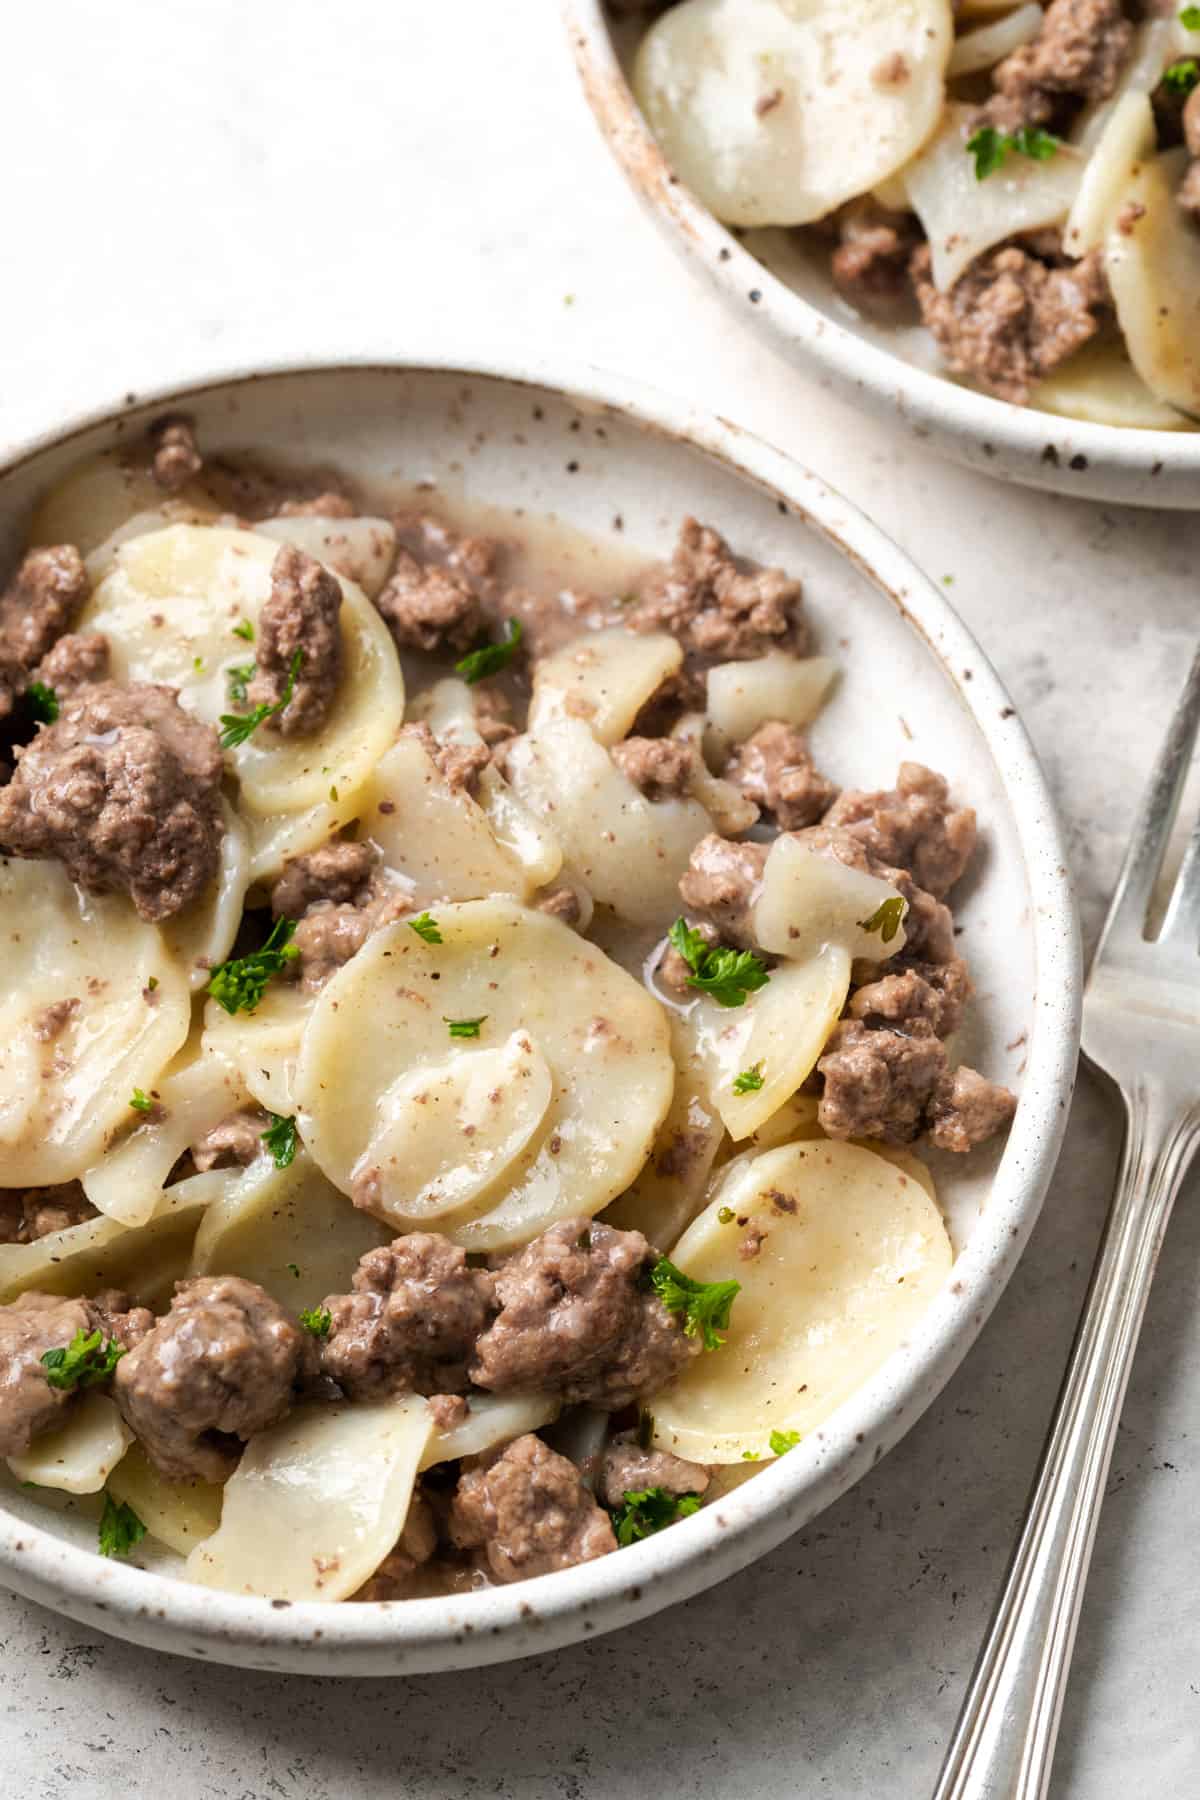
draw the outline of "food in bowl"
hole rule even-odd
[[[971,985],[945,901],[975,851],[975,816],[930,769],[905,764],[893,789],[839,791],[814,761],[805,733],[838,671],[810,644],[799,580],[740,561],[715,530],[686,520],[673,554],[597,594],[569,591],[521,545],[533,522],[510,518],[502,542],[458,519],[352,492],[328,474],[299,477],[203,458],[185,421],[169,420],[148,445],[88,461],[44,498],[0,607],[6,761],[0,796],[0,892],[11,968],[0,1039],[0,1455],[45,1504],[92,1510],[103,1554],[172,1550],[196,1583],[285,1600],[395,1599],[523,1579],[612,1552],[675,1523],[815,1429],[900,1343],[944,1281],[953,1253],[918,1140],[961,1155],[1008,1125],[1015,1098],[951,1053]]]
[[[948,372],[1008,402],[1117,426],[1187,430],[1200,413],[1200,8],[1174,3],[1122,4],[1122,0],[977,0],[833,1],[797,6],[789,0],[679,0],[641,28],[631,78],[641,108],[672,166],[719,219],[751,234],[775,227],[797,232],[830,259],[836,288],[858,315],[908,341],[918,320]]]

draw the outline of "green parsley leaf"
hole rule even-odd
[[[692,970],[687,981],[688,986],[709,994],[722,1006],[733,1008],[744,1005],[747,994],[768,985],[769,977],[765,965],[750,952],[734,950],[725,946],[709,947],[701,933],[690,928],[681,916],[672,925],[668,934],[669,941]]]
[[[48,1386],[58,1390],[72,1390],[91,1386],[108,1379],[126,1350],[113,1338],[105,1340],[99,1328],[88,1334],[80,1328],[68,1345],[54,1348],[42,1353],[41,1360]]]
[[[60,710],[57,694],[53,687],[40,681],[32,681],[27,686],[25,694],[35,718],[42,723],[51,724],[58,719]]]
[[[718,1212],[718,1222],[722,1224],[727,1224],[733,1222],[736,1216],[734,1210],[727,1206],[722,1206]]]
[[[509,618],[505,625],[506,636],[499,643],[483,645],[456,662],[455,670],[470,686],[504,669],[512,659],[522,640],[523,629],[519,619]]]
[[[737,1074],[732,1084],[732,1090],[735,1095],[740,1095],[761,1090],[764,1084],[764,1077],[761,1073],[761,1062]]]
[[[244,957],[219,965],[211,971],[207,992],[231,1015],[240,1011],[253,1012],[261,1001],[269,979],[300,954],[298,948],[290,941],[296,929],[294,921],[279,919],[262,947]]]
[[[757,1454],[754,1450],[748,1450],[741,1453],[741,1459],[750,1462],[758,1461]]]
[[[892,896],[882,902],[868,919],[857,921],[858,927],[869,933],[879,932],[883,943],[890,943],[900,929],[908,904],[899,896]]]
[[[332,1316],[330,1310],[323,1308],[305,1308],[300,1311],[299,1322],[302,1328],[318,1339],[323,1339],[329,1336],[332,1323]]]
[[[116,1503],[106,1488],[104,1498],[104,1505],[98,1532],[98,1547],[100,1554],[106,1557],[123,1557],[146,1536],[147,1527],[128,1503]]]
[[[1186,5],[1181,10],[1179,15],[1180,21],[1188,31],[1200,31],[1200,5]]]
[[[735,1280],[713,1283],[697,1282],[682,1272],[665,1257],[661,1257],[651,1273],[651,1284],[666,1309],[673,1314],[682,1315],[685,1323],[685,1334],[690,1337],[701,1333],[705,1350],[716,1350],[725,1340],[719,1333],[728,1328],[733,1300],[740,1291],[740,1283]]]
[[[790,1430],[784,1431],[772,1430],[769,1437],[769,1445],[772,1452],[777,1456],[781,1456],[797,1446],[801,1439],[801,1433],[797,1430]]]
[[[439,928],[429,912],[425,911],[415,919],[408,921],[409,927],[425,942],[429,944],[442,944],[444,940]]]
[[[253,642],[255,635],[254,627],[251,621],[243,619],[232,627],[233,634],[248,642]]]
[[[1164,71],[1162,82],[1169,92],[1180,95],[1189,95],[1200,82],[1200,65],[1195,58],[1179,59]]]
[[[1012,151],[1033,160],[1044,161],[1053,157],[1061,147],[1062,140],[1041,128],[1024,126],[1009,134],[990,126],[985,126],[976,131],[967,141],[966,150],[975,158],[975,178],[981,182],[1002,167]]]
[[[702,1496],[694,1493],[677,1496],[660,1487],[624,1492],[622,1505],[612,1511],[612,1519],[619,1547],[626,1547],[650,1536],[699,1510]]]
[[[147,1114],[153,1110],[154,1102],[142,1089],[136,1086],[129,1101],[130,1108]]]
[[[294,691],[295,682],[303,661],[303,652],[298,649],[291,659],[288,678],[282,697],[273,704],[261,703],[246,715],[220,715],[220,746],[224,751],[241,746],[265,720],[283,711],[290,702]]]
[[[256,662],[245,665],[233,665],[228,667],[225,672],[228,680],[231,698],[235,703],[242,704],[246,703],[248,683],[253,679],[256,669]]]
[[[488,1015],[483,1015],[477,1018],[453,1020],[443,1015],[443,1019],[449,1027],[449,1034],[451,1038],[470,1039],[479,1037],[481,1025],[486,1021]]]
[[[271,1113],[272,1125],[261,1135],[262,1141],[273,1157],[275,1168],[282,1170],[292,1165],[297,1147],[297,1129],[295,1117],[281,1116]]]
[[[301,1272],[298,1265],[293,1262],[288,1262],[287,1268],[294,1278],[299,1279]]]

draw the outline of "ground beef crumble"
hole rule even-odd
[[[312,735],[322,727],[334,703],[342,674],[343,652],[340,617],[343,595],[338,579],[313,558],[292,544],[283,544],[276,554],[271,571],[271,590],[259,616],[256,649],[256,673],[246,692],[250,706],[278,706],[291,685],[291,697],[285,706],[266,720],[268,728],[288,737]]]
[[[91,588],[79,550],[69,544],[30,550],[0,597],[0,719],[7,717],[39,665],[57,642],[73,625]]]
[[[86,685],[103,681],[109,674],[109,646],[107,638],[102,633],[68,633],[57,642],[34,670],[34,678],[54,690],[59,697]]]
[[[142,1309],[131,1310],[127,1295],[106,1291],[92,1299],[55,1296],[29,1291],[8,1305],[0,1306],[0,1456],[20,1455],[34,1439],[58,1425],[82,1389],[56,1389],[49,1385],[41,1359],[47,1351],[69,1345],[76,1334],[100,1330],[105,1337],[116,1336],[121,1343],[133,1346],[152,1323],[151,1315]]]
[[[234,1166],[246,1167],[265,1151],[263,1136],[271,1128],[272,1116],[258,1105],[234,1109],[193,1143],[190,1153],[197,1173]]]
[[[315,992],[355,955],[372,932],[411,910],[402,890],[388,883],[380,872],[378,853],[371,845],[335,839],[317,850],[288,860],[270,895],[274,917],[297,921],[293,939],[299,954],[285,972],[307,991]]]
[[[688,656],[705,664],[758,657],[773,647],[805,654],[809,641],[808,625],[802,616],[802,584],[778,569],[751,569],[739,563],[718,531],[687,518],[670,561],[647,576],[632,607],[625,609],[622,621],[632,630],[643,632],[665,631],[677,638]]]
[[[921,238],[920,226],[912,214],[890,212],[869,198],[843,207],[836,220],[839,243],[833,253],[831,267],[835,283],[848,300],[862,311],[871,312],[892,308],[910,294],[908,263]]]
[[[1022,126],[1069,123],[1073,103],[1104,100],[1112,96],[1133,39],[1134,25],[1124,16],[1122,0],[1050,0],[1038,37],[1009,54],[992,72],[994,94],[979,115],[980,122],[1010,133]]]
[[[837,790],[815,766],[805,734],[779,721],[768,721],[735,749],[723,772],[724,779],[732,783],[784,832],[812,825],[824,816],[836,797]]]
[[[860,840],[872,858],[883,864],[906,870],[920,886],[940,900],[961,877],[974,851],[977,837],[975,812],[970,808],[955,807],[950,799],[948,785],[942,777],[918,763],[901,763],[895,789],[888,791],[845,790],[822,819],[825,827],[843,830]]]
[[[630,1432],[613,1438],[606,1447],[596,1485],[597,1495],[608,1508],[617,1509],[622,1505],[626,1493],[658,1488],[675,1497],[691,1494],[704,1494],[710,1483],[709,1471],[704,1467],[664,1451],[641,1447]]]
[[[152,452],[151,473],[156,484],[171,495],[180,492],[199,474],[203,465],[197,446],[192,425],[185,418],[162,420],[152,433]]]
[[[464,1471],[454,1498],[450,1522],[451,1540],[461,1549],[480,1551],[496,1581],[507,1583],[563,1569],[617,1549],[610,1519],[588,1492],[575,1465],[549,1448],[540,1438],[528,1433]]]
[[[610,754],[618,769],[651,801],[678,798],[686,794],[695,770],[696,752],[690,745],[668,738],[630,737],[612,747]]]
[[[330,1296],[325,1302],[333,1323],[320,1349],[323,1372],[354,1400],[412,1391],[432,1396],[460,1393],[467,1387],[467,1366],[479,1337],[495,1311],[494,1278],[489,1272],[468,1266],[465,1252],[438,1234],[414,1232],[364,1254],[354,1272],[351,1294]]]
[[[98,1216],[97,1210],[87,1198],[80,1182],[75,1180],[65,1183],[29,1189],[0,1190],[0,1243],[29,1244],[55,1232],[68,1229]]]
[[[398,551],[391,575],[376,599],[375,605],[387,624],[398,647],[433,654],[461,656],[485,634],[486,620],[476,589],[462,572],[447,566],[422,564],[404,548]]]

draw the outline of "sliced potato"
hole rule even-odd
[[[391,1239],[391,1231],[358,1209],[328,1181],[302,1147],[289,1167],[278,1170],[269,1156],[260,1157],[246,1169],[224,1171],[223,1194],[206,1209],[194,1241],[189,1271],[193,1275],[237,1274],[262,1286],[291,1311],[316,1306],[330,1294],[348,1291],[360,1256]]]
[[[1125,191],[1139,164],[1155,152],[1156,126],[1153,108],[1147,91],[1127,90],[1109,113],[1103,131],[1089,157],[1062,236],[1065,252],[1079,258],[1102,243],[1124,201]]]
[[[899,953],[906,941],[903,923],[889,919],[872,931],[865,928],[889,902],[906,911],[907,907],[895,889],[883,880],[814,851],[793,837],[784,834],[775,840],[767,857],[759,893],[753,909],[753,937],[767,952],[797,960],[807,959],[829,942],[840,945],[854,959],[878,961]]]
[[[36,1439],[25,1452],[7,1459],[10,1472],[23,1482],[76,1494],[97,1493],[104,1487],[109,1476],[124,1455],[133,1438],[111,1398],[101,1392],[85,1392],[71,1408],[62,1425]]]
[[[226,1591],[303,1602],[344,1600],[360,1588],[393,1548],[404,1525],[418,1468],[433,1427],[428,1408],[421,1396],[409,1396],[379,1404],[346,1405],[315,1404],[295,1410],[286,1421],[250,1441],[225,1488],[219,1529],[189,1554],[186,1573],[191,1581]]]
[[[1134,429],[1153,430],[1187,430],[1189,421],[1176,409],[1155,397],[1132,365],[1122,343],[1105,339],[1086,346],[1033,388],[1029,404],[1053,415]]]
[[[250,883],[267,887],[277,878],[287,860],[317,849],[354,822],[370,788],[358,788],[352,793],[344,793],[334,784],[329,791],[338,795],[306,811],[258,816],[250,813],[241,819],[248,843]]]
[[[749,830],[759,819],[759,807],[747,798],[735,784],[712,774],[705,759],[705,736],[707,721],[701,713],[685,714],[672,729],[672,738],[689,746],[694,752],[693,769],[687,784],[687,795],[703,806],[718,833],[725,836],[738,835]]]
[[[113,676],[119,680],[164,682],[179,689],[182,705],[212,723],[231,710],[228,669],[253,661],[253,644],[234,633],[241,623],[254,628],[270,589],[270,569],[280,546],[256,533],[213,527],[180,525],[126,542],[119,550],[115,565],[86,605],[80,628],[105,632],[111,642]],[[341,616],[344,668],[337,699],[323,729],[307,737],[285,738],[265,727],[226,755],[240,782],[240,808],[259,817],[300,811],[328,801],[331,787],[346,798],[361,790],[403,718],[404,688],[398,658],[385,624],[360,589],[341,577],[343,596]]]
[[[295,1110],[293,1082],[303,1031],[316,997],[290,981],[271,981],[254,1011],[229,1014],[215,1000],[208,1001],[204,1016],[204,1044],[206,1051],[223,1058],[236,1069],[247,1092],[261,1105],[278,1116],[290,1116]]]
[[[952,79],[989,70],[1022,45],[1037,37],[1045,20],[1043,8],[1033,0],[1021,5],[992,22],[957,36],[952,48],[947,73]]]
[[[944,76],[954,35],[951,0],[687,0],[662,14],[642,40],[632,76],[638,102],[672,166],[717,217],[736,226],[801,225],[822,218],[847,200],[872,188],[910,160],[936,126],[944,100]]]
[[[205,1207],[221,1197],[225,1175],[215,1171],[177,1183],[166,1192],[153,1219],[133,1230],[103,1215],[25,1245],[0,1245],[0,1305],[29,1290],[74,1296],[91,1295],[108,1287],[126,1291],[136,1303],[161,1310],[168,1303],[176,1281],[186,1273],[192,1244]]]
[[[511,785],[520,799],[551,828],[564,849],[564,878],[574,880],[630,924],[664,924],[678,912],[678,883],[696,843],[712,828],[709,816],[694,800],[649,802],[614,763],[583,721],[564,714],[546,718],[540,728],[515,741],[507,760]]]
[[[536,731],[546,719],[565,713],[585,722],[598,742],[610,747],[629,734],[638,713],[660,686],[682,667],[683,651],[677,639],[665,633],[641,634],[616,627],[586,634],[535,664],[529,728]]]
[[[154,1538],[183,1557],[217,1530],[221,1517],[222,1487],[197,1481],[167,1482],[151,1463],[139,1444],[133,1443],[106,1484],[115,1500],[130,1505]]]
[[[256,533],[280,541],[291,543],[358,587],[373,601],[386,581],[395,554],[396,534],[392,523],[382,518],[365,516],[352,518],[294,515],[263,520],[254,527]]]
[[[771,1430],[811,1432],[871,1376],[906,1338],[937,1293],[954,1259],[939,1212],[922,1186],[873,1152],[845,1143],[815,1140],[768,1151],[733,1168],[711,1203],[674,1248],[673,1259],[684,1272],[700,1281],[739,1280],[726,1343],[698,1359],[653,1401],[655,1445],[706,1464],[769,1458]],[[737,1249],[748,1226],[763,1234],[757,1255],[742,1260]]]
[[[247,832],[231,807],[222,801],[224,827],[218,876],[209,890],[159,927],[168,949],[186,973],[193,992],[206,986],[211,969],[227,958],[233,946],[244,910],[247,890],[251,881],[250,844]]]
[[[526,1035],[553,1075],[554,1095],[527,1143],[506,1124],[493,1140],[492,1180],[438,1226],[472,1251],[507,1248],[525,1242],[558,1218],[599,1211],[624,1189],[644,1162],[671,1098],[674,1076],[662,1010],[640,985],[559,921],[504,899],[443,906],[435,914],[443,942],[427,944],[403,922],[380,930],[321,992],[305,1032],[294,1084],[306,1144],[329,1178],[346,1193],[363,1174],[363,1148],[377,1141],[394,1085],[411,1073],[441,1071],[456,1051],[464,1059],[506,1045],[517,1032]],[[462,1156],[462,1127],[456,1106],[424,1109],[429,1141],[411,1167],[383,1165],[377,1171],[378,1210],[392,1223],[416,1227],[424,1215],[413,1209],[429,1167],[451,1170]],[[479,1039],[450,1039],[448,1020],[482,1020]],[[512,1154],[505,1166],[500,1136]]]
[[[467,1416],[462,1423],[447,1430],[433,1430],[419,1464],[422,1471],[443,1462],[481,1453],[525,1433],[535,1431],[553,1421],[561,1408],[559,1396],[536,1394],[505,1395],[471,1394]]]
[[[30,524],[28,540],[32,547],[70,543],[81,551],[95,580],[108,571],[118,543],[149,529],[162,528],[175,513],[193,517],[213,515],[212,503],[198,487],[190,486],[177,496],[168,497],[152,478],[148,459],[140,465],[113,452],[104,452],[77,463],[41,500]]]
[[[729,744],[742,742],[766,722],[778,720],[797,729],[806,725],[818,714],[838,673],[836,663],[827,657],[796,658],[777,650],[756,659],[719,665],[709,671],[707,679],[707,707],[710,726]]]
[[[0,998],[0,1167],[6,1187],[42,1185],[72,1180],[93,1164],[134,1118],[129,1102],[136,1088],[150,1092],[187,1036],[190,1012],[188,981],[159,930],[141,921],[123,896],[89,896],[70,881],[60,863],[0,858],[0,913],[5,917],[6,991]],[[60,1030],[48,1037],[41,1021],[47,1007],[67,999],[79,1003]]]
[[[702,1205],[711,1170],[725,1133],[723,1122],[712,1102],[707,1071],[696,1053],[695,1035],[680,1014],[672,1010],[670,1017],[673,1053],[677,1069],[674,1096],[654,1142],[650,1156],[629,1187],[604,1213],[605,1221],[619,1229],[642,1231],[652,1245],[666,1253]]]
[[[1084,160],[1072,147],[1064,145],[1053,157],[1042,161],[1011,153],[1000,169],[980,181],[975,175],[975,159],[966,148],[975,128],[973,107],[951,104],[935,138],[904,173],[909,199],[923,226],[931,248],[933,281],[938,290],[948,291],[975,260],[1008,238],[1064,222],[1075,201],[1083,174]]]
[[[1125,343],[1137,374],[1157,398],[1190,416],[1200,418],[1200,235],[1176,202],[1175,193],[1188,164],[1188,153],[1181,148],[1142,164],[1125,188],[1117,221],[1105,240],[1105,266]]]

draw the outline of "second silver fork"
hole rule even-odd
[[[1016,1546],[935,1792],[935,1800],[1045,1800],[1078,1619],[1119,1418],[1161,1243],[1177,1192],[1200,1142],[1200,822],[1192,833],[1161,930],[1153,942],[1146,938],[1147,916],[1182,796],[1200,722],[1200,657],[1198,650],[1142,807],[1084,993],[1083,1046],[1086,1055],[1120,1090],[1126,1113],[1126,1136],[1116,1187],[1056,1409]]]

